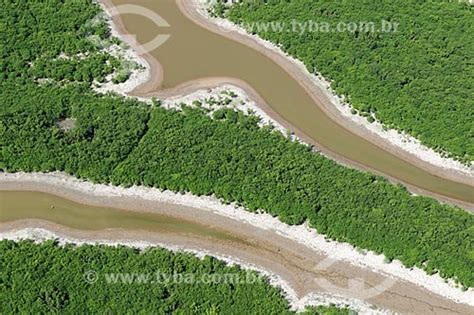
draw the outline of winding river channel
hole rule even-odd
[[[455,174],[440,168],[432,167],[391,147],[368,132],[364,132],[336,113],[330,102],[310,80],[305,80],[287,60],[241,35],[223,31],[206,23],[193,7],[193,1],[182,1],[162,0],[158,1],[140,0],[112,0],[119,9],[121,5],[132,3],[149,9],[157,13],[169,23],[170,27],[159,27],[150,20],[138,14],[124,14],[115,20],[130,34],[136,35],[138,42],[145,43],[162,34],[171,35],[167,41],[145,57],[155,66],[153,79],[133,92],[135,95],[176,94],[187,92],[194,87],[201,87],[207,84],[213,86],[223,82],[229,82],[239,85],[256,98],[264,109],[305,139],[313,143],[326,154],[343,163],[370,170],[390,178],[404,183],[411,188],[448,200],[458,201],[468,207],[474,205],[474,181],[472,177]]]
[[[161,244],[205,252],[218,257],[232,257],[244,263],[277,275],[292,288],[290,294],[292,302],[304,301],[307,296],[314,293],[326,296],[342,296],[350,303],[363,300],[366,305],[403,313],[432,314],[467,314],[473,309],[469,305],[456,303],[410,282],[394,279],[382,273],[377,273],[368,268],[357,267],[346,261],[335,261],[321,253],[275,232],[254,226],[244,222],[208,212],[184,206],[121,196],[103,198],[91,197],[88,193],[72,189],[64,189],[54,184],[36,184],[10,181],[8,184],[0,182],[0,233],[32,227],[45,229],[69,238],[95,241],[126,242],[146,242],[154,244]],[[7,189],[23,189],[27,191],[12,191]],[[121,206],[132,210],[120,210]],[[53,195],[53,191],[62,196]],[[107,205],[99,208],[98,204]]]
[[[210,228],[206,228],[195,223],[191,223],[185,220],[163,215],[139,212],[123,211],[107,207],[101,207],[89,206],[43,192],[6,191],[0,190],[1,209],[0,216],[0,222],[7,222],[26,219],[33,219],[44,220],[76,229],[92,231],[111,229],[121,229],[151,231],[159,231],[162,233],[187,233],[200,236],[207,236],[219,239],[230,239],[229,234]]]

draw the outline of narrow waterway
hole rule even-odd
[[[46,193],[40,192],[8,191],[0,190],[0,223],[12,222],[17,220],[30,219],[44,220],[75,229],[92,231],[114,229],[139,230],[160,233],[177,233],[231,240],[236,239],[229,234],[211,227],[180,219],[160,214],[155,214],[122,210],[106,207],[101,207],[86,205]]]
[[[212,32],[194,23],[181,12],[175,1],[169,0],[152,1],[146,0],[112,0],[115,5],[129,4],[131,3],[145,7],[157,13],[169,23],[171,27],[159,27],[145,17],[134,14],[125,14],[121,16],[125,28],[131,34],[135,34],[139,42],[144,43],[152,39],[159,34],[170,34],[170,38],[162,45],[150,53],[161,64],[164,75],[161,85],[148,87],[149,91],[173,88],[184,83],[210,77],[225,77],[238,79],[250,85],[267,104],[287,122],[319,145],[356,165],[362,166],[415,187],[442,196],[470,204],[474,203],[473,187],[469,184],[456,182],[430,173],[402,159],[344,128],[344,122],[336,122],[326,114],[303,86],[278,64],[260,52],[238,42]]]
[[[85,199],[87,195],[71,190],[55,189],[57,192],[85,202],[92,201],[94,205],[86,205],[44,192],[0,190],[0,233],[32,227],[46,229],[74,239],[107,242],[145,242],[201,251],[222,257],[232,257],[242,263],[263,269],[277,275],[290,285],[294,291],[292,299],[299,299],[312,292],[330,294],[361,300],[379,307],[402,313],[433,314],[469,314],[473,307],[449,300],[407,281],[396,280],[367,268],[357,267],[345,261],[334,261],[323,254],[289,239],[270,230],[260,229],[247,223],[220,216],[214,213],[184,206],[163,204],[158,202],[141,202],[137,199],[122,196]],[[131,211],[115,209],[122,206],[135,209]],[[358,281],[362,286],[351,287],[352,281]],[[53,187],[46,184],[43,188],[50,191]],[[100,202],[108,207],[99,207]]]

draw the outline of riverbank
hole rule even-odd
[[[60,245],[71,244],[81,245],[88,244],[93,245],[124,246],[136,248],[142,250],[152,247],[159,247],[164,248],[176,253],[190,253],[201,259],[208,255],[225,262],[230,266],[237,265],[244,269],[255,271],[268,278],[270,285],[278,287],[282,289],[283,293],[289,302],[292,310],[299,311],[303,310],[307,306],[326,305],[324,306],[334,305],[341,307],[349,307],[361,314],[391,314],[391,312],[383,310],[378,310],[372,305],[353,299],[349,299],[335,295],[314,293],[309,296],[300,299],[297,294],[287,282],[277,274],[274,274],[258,266],[227,255],[223,255],[218,253],[192,247],[186,247],[172,243],[178,241],[167,239],[164,244],[151,234],[145,241],[143,233],[133,232],[119,232],[107,233],[97,232],[92,236],[79,230],[75,230],[47,222],[34,222],[35,225],[40,227],[29,227],[21,228],[21,226],[27,226],[33,223],[33,222],[24,221],[12,223],[0,228],[0,238],[17,241],[27,239],[32,240],[38,243],[48,240],[57,240]]]
[[[174,98],[177,102],[181,98],[187,99],[190,94],[198,91],[202,93],[209,89],[213,89],[224,85],[231,88],[236,87],[245,93],[244,98],[252,101],[257,109],[271,118],[275,125],[280,125],[284,129],[293,131],[296,137],[307,143],[312,145],[323,155],[334,160],[343,165],[369,171],[383,176],[396,183],[401,183],[414,193],[431,196],[441,201],[455,204],[466,209],[474,210],[474,205],[471,201],[472,197],[464,197],[459,200],[458,191],[465,191],[469,190],[465,185],[474,186],[474,177],[456,172],[446,176],[445,170],[432,166],[425,168],[426,164],[417,158],[409,162],[420,168],[408,172],[408,165],[397,165],[403,174],[416,174],[422,170],[434,175],[424,179],[431,183],[430,186],[440,187],[446,184],[444,178],[455,181],[449,184],[451,188],[442,190],[437,189],[432,192],[425,184],[415,185],[400,179],[394,173],[388,174],[377,170],[370,166],[352,160],[331,151],[287,122],[263,100],[253,88],[241,80],[225,77],[204,78],[197,80],[186,82],[172,88],[166,89],[160,88],[163,80],[163,68],[157,60],[150,54],[146,52],[140,52],[141,46],[129,41],[133,36],[129,36],[122,21],[118,15],[114,15],[110,24],[114,29],[114,34],[118,34],[136,51],[144,66],[150,69],[144,76],[148,76],[148,81],[141,83],[137,81],[138,86],[131,91],[127,89],[123,89],[119,86],[114,87],[116,92],[123,95],[129,95],[137,97],[144,102],[154,96],[161,99]],[[267,48],[251,37],[234,32],[223,32],[212,22],[205,18],[190,4],[178,2],[183,13],[194,22],[211,31],[230,38],[253,48],[272,59],[302,84],[317,104],[324,103],[326,107],[333,108],[335,106],[324,96],[325,92],[312,82],[301,68],[285,56]],[[104,0],[102,5],[109,10],[115,8],[111,0]],[[336,121],[344,122],[344,127],[350,126],[340,117],[331,117]],[[401,152],[397,147],[387,151],[396,155]],[[452,197],[455,190],[456,198]]]
[[[331,82],[318,73],[314,74],[310,73],[302,62],[287,54],[279,47],[273,43],[258,36],[250,34],[243,28],[226,19],[210,16],[208,10],[210,6],[209,2],[196,0],[188,1],[178,0],[180,7],[187,16],[201,25],[208,27],[214,25],[215,32],[241,42],[242,36],[248,38],[244,43],[254,48],[256,43],[265,49],[258,49],[266,55],[281,65],[284,69],[289,71],[296,79],[304,83],[311,83],[316,87],[307,91],[315,95],[315,103],[321,107],[334,121],[342,121],[341,125],[343,125],[351,131],[361,136],[367,137],[376,144],[393,153],[401,154],[400,149],[406,154],[413,155],[417,159],[408,159],[411,163],[419,159],[436,167],[466,175],[470,177],[474,177],[474,160],[469,167],[451,158],[447,158],[425,146],[417,139],[407,134],[391,129],[386,129],[377,121],[371,123],[364,117],[351,113],[351,105],[336,94],[330,87]],[[390,145],[383,145],[387,141]],[[199,16],[192,12],[197,12]]]
[[[96,83],[94,90],[103,94],[110,92],[127,97],[132,96],[146,103],[151,103],[153,96],[140,96],[140,90],[150,85],[159,85],[163,77],[163,72],[160,64],[156,59],[141,50],[141,46],[134,41],[133,37],[128,36],[123,25],[116,18],[119,14],[111,2],[106,0],[97,2],[101,7],[104,13],[111,32],[111,36],[118,38],[125,43],[127,47],[121,47],[114,45],[105,51],[114,54],[140,65],[141,67],[132,70],[129,77],[125,82],[116,84],[109,80],[102,84]],[[271,124],[285,135],[288,129],[258,106],[256,100],[263,102],[256,91],[249,92],[252,88],[244,82],[236,79],[222,78],[207,78],[188,85],[183,85],[171,90],[161,90],[159,94],[155,94],[160,100],[162,106],[168,109],[180,109],[182,103],[190,105],[195,101],[199,101],[205,106],[208,98],[219,98],[225,93],[233,92],[235,100],[230,106],[246,113],[250,111],[261,119],[261,123],[267,125]],[[239,87],[245,85],[245,90]]]
[[[324,255],[336,261],[347,263],[359,269],[355,274],[359,275],[362,271],[373,271],[387,278],[397,278],[403,280],[396,283],[410,283],[439,296],[474,307],[474,292],[472,288],[465,292],[444,281],[439,275],[428,276],[424,271],[417,268],[407,269],[398,262],[386,263],[383,255],[376,255],[370,252],[366,253],[361,252],[350,245],[329,241],[305,225],[297,226],[289,226],[283,223],[267,214],[252,213],[234,205],[224,205],[213,197],[199,197],[188,194],[177,194],[167,191],[162,192],[157,189],[142,187],[125,188],[107,185],[89,183],[61,173],[23,173],[7,174],[3,173],[0,177],[1,190],[39,191],[54,194],[80,203],[101,206],[124,208],[137,211],[156,211],[154,205],[159,204],[172,205],[189,208],[189,212],[184,211],[170,210],[165,206],[160,213],[188,220],[203,220],[202,223],[221,228],[238,228],[252,235],[252,230],[258,229],[263,233],[270,233],[267,241],[272,241],[275,236],[294,243],[286,248],[294,248],[296,243],[308,253],[299,259],[306,260],[316,253]],[[233,223],[224,222],[220,220],[232,220]],[[321,261],[321,259],[311,259],[311,261]],[[195,215],[198,210],[200,215]]]

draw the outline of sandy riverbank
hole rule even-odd
[[[368,122],[365,118],[351,114],[349,105],[335,95],[329,88],[329,82],[320,76],[310,74],[301,62],[289,56],[283,52],[275,45],[256,36],[247,34],[243,29],[224,19],[212,18],[207,14],[207,5],[205,1],[184,1],[178,0],[179,7],[188,18],[211,31],[243,43],[261,52],[275,61],[291,74],[297,80],[303,83],[305,88],[315,101],[315,103],[321,106],[329,116],[343,125],[351,131],[359,135],[372,140],[384,140],[376,144],[383,147],[384,142],[390,142],[390,152],[399,155],[401,149],[414,156],[415,160],[407,160],[414,163],[419,159],[444,170],[435,174],[448,177],[453,174],[453,180],[473,184],[474,171],[472,167],[468,167],[452,159],[444,158],[439,154],[420,144],[418,140],[407,135],[399,133],[394,130],[385,131],[380,124]],[[242,88],[253,100],[276,120],[285,125],[283,119],[276,114],[253,89],[243,81],[231,78],[204,78],[197,81],[188,82],[168,90],[158,90],[163,77],[162,67],[153,57],[146,53],[142,55],[153,68],[153,79],[139,86],[131,93],[132,95],[169,97],[167,96],[185,95],[196,89],[210,88],[225,84],[235,85]],[[126,34],[125,28],[119,19],[114,19],[115,26],[119,34]],[[107,0],[108,7],[113,5]],[[286,125],[290,128],[295,129],[292,125]],[[453,173],[449,174],[450,169]]]
[[[307,91],[313,98],[316,104],[322,108],[328,116],[359,136],[370,139],[372,142],[394,154],[413,162],[420,160],[447,171],[454,171],[451,175],[462,174],[472,179],[474,175],[474,162],[468,167],[459,162],[452,159],[443,157],[433,150],[421,144],[419,140],[411,136],[392,129],[384,130],[379,122],[369,123],[366,118],[351,113],[351,107],[330,88],[330,82],[319,74],[314,75],[308,71],[302,62],[290,56],[284,52],[276,45],[255,35],[248,34],[243,28],[226,19],[212,17],[208,14],[209,2],[197,0],[178,0],[179,7],[186,16],[198,24],[214,32],[238,41],[258,50],[276,62],[291,74],[297,81],[301,82]],[[407,159],[410,155],[416,158]]]
[[[95,232],[91,233],[72,229],[45,221],[34,220],[26,220],[8,224],[0,225],[0,238],[18,241],[24,239],[30,239],[36,242],[42,242],[46,240],[57,239],[61,245],[69,243],[80,245],[87,244],[102,244],[112,246],[123,245],[140,249],[145,249],[151,247],[162,247],[174,252],[192,253],[199,258],[211,256],[223,261],[230,265],[238,265],[242,268],[255,271],[268,278],[270,284],[281,288],[290,305],[291,309],[299,311],[310,305],[328,305],[333,304],[342,307],[349,307],[361,314],[390,314],[391,312],[378,309],[374,306],[359,300],[347,298],[333,294],[313,292],[300,299],[289,283],[279,276],[257,265],[242,260],[242,259],[223,254],[216,251],[204,250],[183,237],[168,237],[162,238],[157,234],[133,231]],[[27,227],[32,225],[36,227]]]
[[[276,237],[281,239],[275,244],[283,244],[283,239],[293,244],[281,248],[300,248],[300,261],[321,261],[321,259],[309,259],[317,253],[338,262],[345,263],[359,270],[351,275],[367,272],[372,272],[386,279],[394,278],[399,279],[398,283],[413,287],[407,295],[407,299],[418,291],[432,292],[419,301],[424,301],[432,296],[441,296],[446,301],[454,301],[474,307],[474,289],[464,292],[443,280],[438,275],[428,276],[424,271],[417,268],[409,269],[402,266],[399,262],[385,263],[383,255],[376,255],[370,252],[363,254],[350,245],[327,240],[305,225],[299,226],[289,226],[283,223],[267,214],[258,214],[249,212],[242,208],[234,205],[224,205],[213,197],[199,197],[188,194],[181,195],[166,191],[162,192],[156,189],[143,187],[124,188],[107,185],[98,185],[83,181],[61,173],[18,173],[12,174],[2,173],[0,177],[0,189],[5,190],[15,190],[40,191],[58,195],[77,202],[98,206],[106,206],[124,208],[139,211],[154,209],[158,203],[170,206],[160,210],[164,214],[175,216],[178,218],[195,221],[201,219],[201,223],[228,230],[239,228],[234,232],[243,231],[252,235],[252,231],[257,230],[261,233],[268,233],[267,242],[275,242]],[[171,205],[189,208],[189,212],[184,211],[170,210]],[[295,272],[295,277],[299,277],[299,272]],[[348,294],[355,294],[350,292],[343,292]]]

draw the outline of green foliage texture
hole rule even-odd
[[[225,14],[227,18],[245,27],[250,32],[279,45],[284,51],[302,61],[311,73],[318,72],[332,81],[332,87],[337,94],[346,96],[349,103],[363,115],[373,121],[372,114],[387,127],[398,129],[416,137],[424,144],[442,153],[467,163],[474,160],[474,7],[465,1],[425,1],[407,0],[402,3],[388,0],[378,1],[273,0],[244,0],[229,9]],[[346,23],[374,22],[374,30],[363,27],[355,31],[335,31],[339,22]],[[396,32],[382,32],[382,20],[399,24]],[[309,21],[318,23],[320,31],[309,31]],[[301,32],[299,27],[291,27],[297,23],[306,23],[306,31]],[[216,7],[216,14],[223,14],[222,3]],[[324,33],[324,24],[329,25],[331,31]],[[258,27],[267,22],[269,27]]]
[[[174,253],[164,249],[152,248],[142,251],[125,247],[118,247],[83,245],[77,247],[73,245],[59,246],[51,240],[39,245],[29,241],[14,242],[3,239],[0,243],[0,311],[4,314],[131,314],[136,313],[151,314],[290,314],[288,303],[278,289],[269,285],[266,279],[260,277],[253,272],[243,270],[235,266],[230,267],[216,259],[207,256],[202,260],[190,254]],[[92,283],[85,279],[96,279]]]
[[[258,119],[230,109],[220,109],[210,118],[205,109],[185,107],[181,112],[159,108],[159,102],[149,105],[111,95],[103,96],[93,92],[88,81],[55,80],[40,84],[30,70],[36,60],[52,58],[71,47],[71,55],[79,51],[101,54],[99,50],[82,39],[90,32],[102,33],[101,28],[81,32],[82,26],[97,14],[98,7],[87,1],[50,1],[43,3],[22,0],[12,4],[7,1],[0,12],[0,25],[5,32],[0,32],[1,62],[0,100],[1,108],[0,143],[1,147],[0,166],[3,171],[61,171],[96,182],[127,186],[137,184],[180,192],[188,191],[198,195],[214,195],[224,201],[237,203],[252,211],[261,209],[289,224],[300,224],[305,221],[329,238],[385,254],[389,259],[399,259],[408,267],[417,266],[431,273],[439,272],[442,277],[455,279],[467,287],[474,287],[474,217],[461,209],[441,204],[430,198],[410,195],[403,187],[391,184],[383,178],[341,166],[312,151],[305,145],[294,142],[270,128],[259,128]],[[75,127],[66,131],[58,127],[58,121],[72,117],[75,121]],[[89,64],[87,58],[76,60],[80,69]],[[101,75],[101,71],[90,71],[93,78]],[[29,38],[38,38],[33,47]]]

